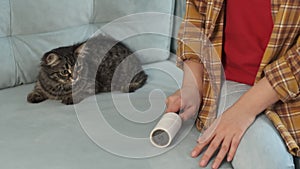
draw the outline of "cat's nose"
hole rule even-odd
[[[70,78],[74,81],[75,81],[79,78],[78,77],[77,73],[73,73],[73,75],[72,73]]]

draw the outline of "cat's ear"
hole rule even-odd
[[[86,53],[86,43],[84,43],[80,45],[75,49],[75,52],[76,56],[80,57],[84,57]]]
[[[59,56],[54,53],[50,53],[45,56],[45,61],[44,59],[45,64],[52,67],[58,65],[60,61],[59,60]]]

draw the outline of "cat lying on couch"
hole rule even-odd
[[[124,92],[132,92],[143,86],[147,80],[147,76],[143,70],[140,62],[130,49],[123,44],[106,35],[100,34],[84,42],[69,46],[57,48],[45,53],[41,60],[39,75],[33,91],[27,95],[27,101],[31,103],[39,103],[48,99],[61,100],[63,104],[69,105],[78,103],[88,96],[102,92],[108,92],[117,90]]]

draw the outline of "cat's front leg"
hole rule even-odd
[[[32,91],[32,92],[28,94],[27,99],[28,102],[33,103],[39,103],[48,99],[43,93],[38,91],[39,90],[36,90]]]

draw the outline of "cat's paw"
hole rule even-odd
[[[37,92],[33,91],[34,92],[29,93],[27,97],[27,101],[30,103],[39,103],[47,99],[46,97],[41,94]]]
[[[62,100],[63,105],[64,104],[67,105],[71,105],[76,104],[82,101],[83,99],[75,97],[69,97]]]
[[[72,97],[69,97],[64,99],[63,98],[62,103],[66,105],[70,105],[74,104],[73,99]]]
[[[124,93],[130,93],[135,91],[135,87],[131,84],[130,85],[122,86],[121,87],[120,91]]]

